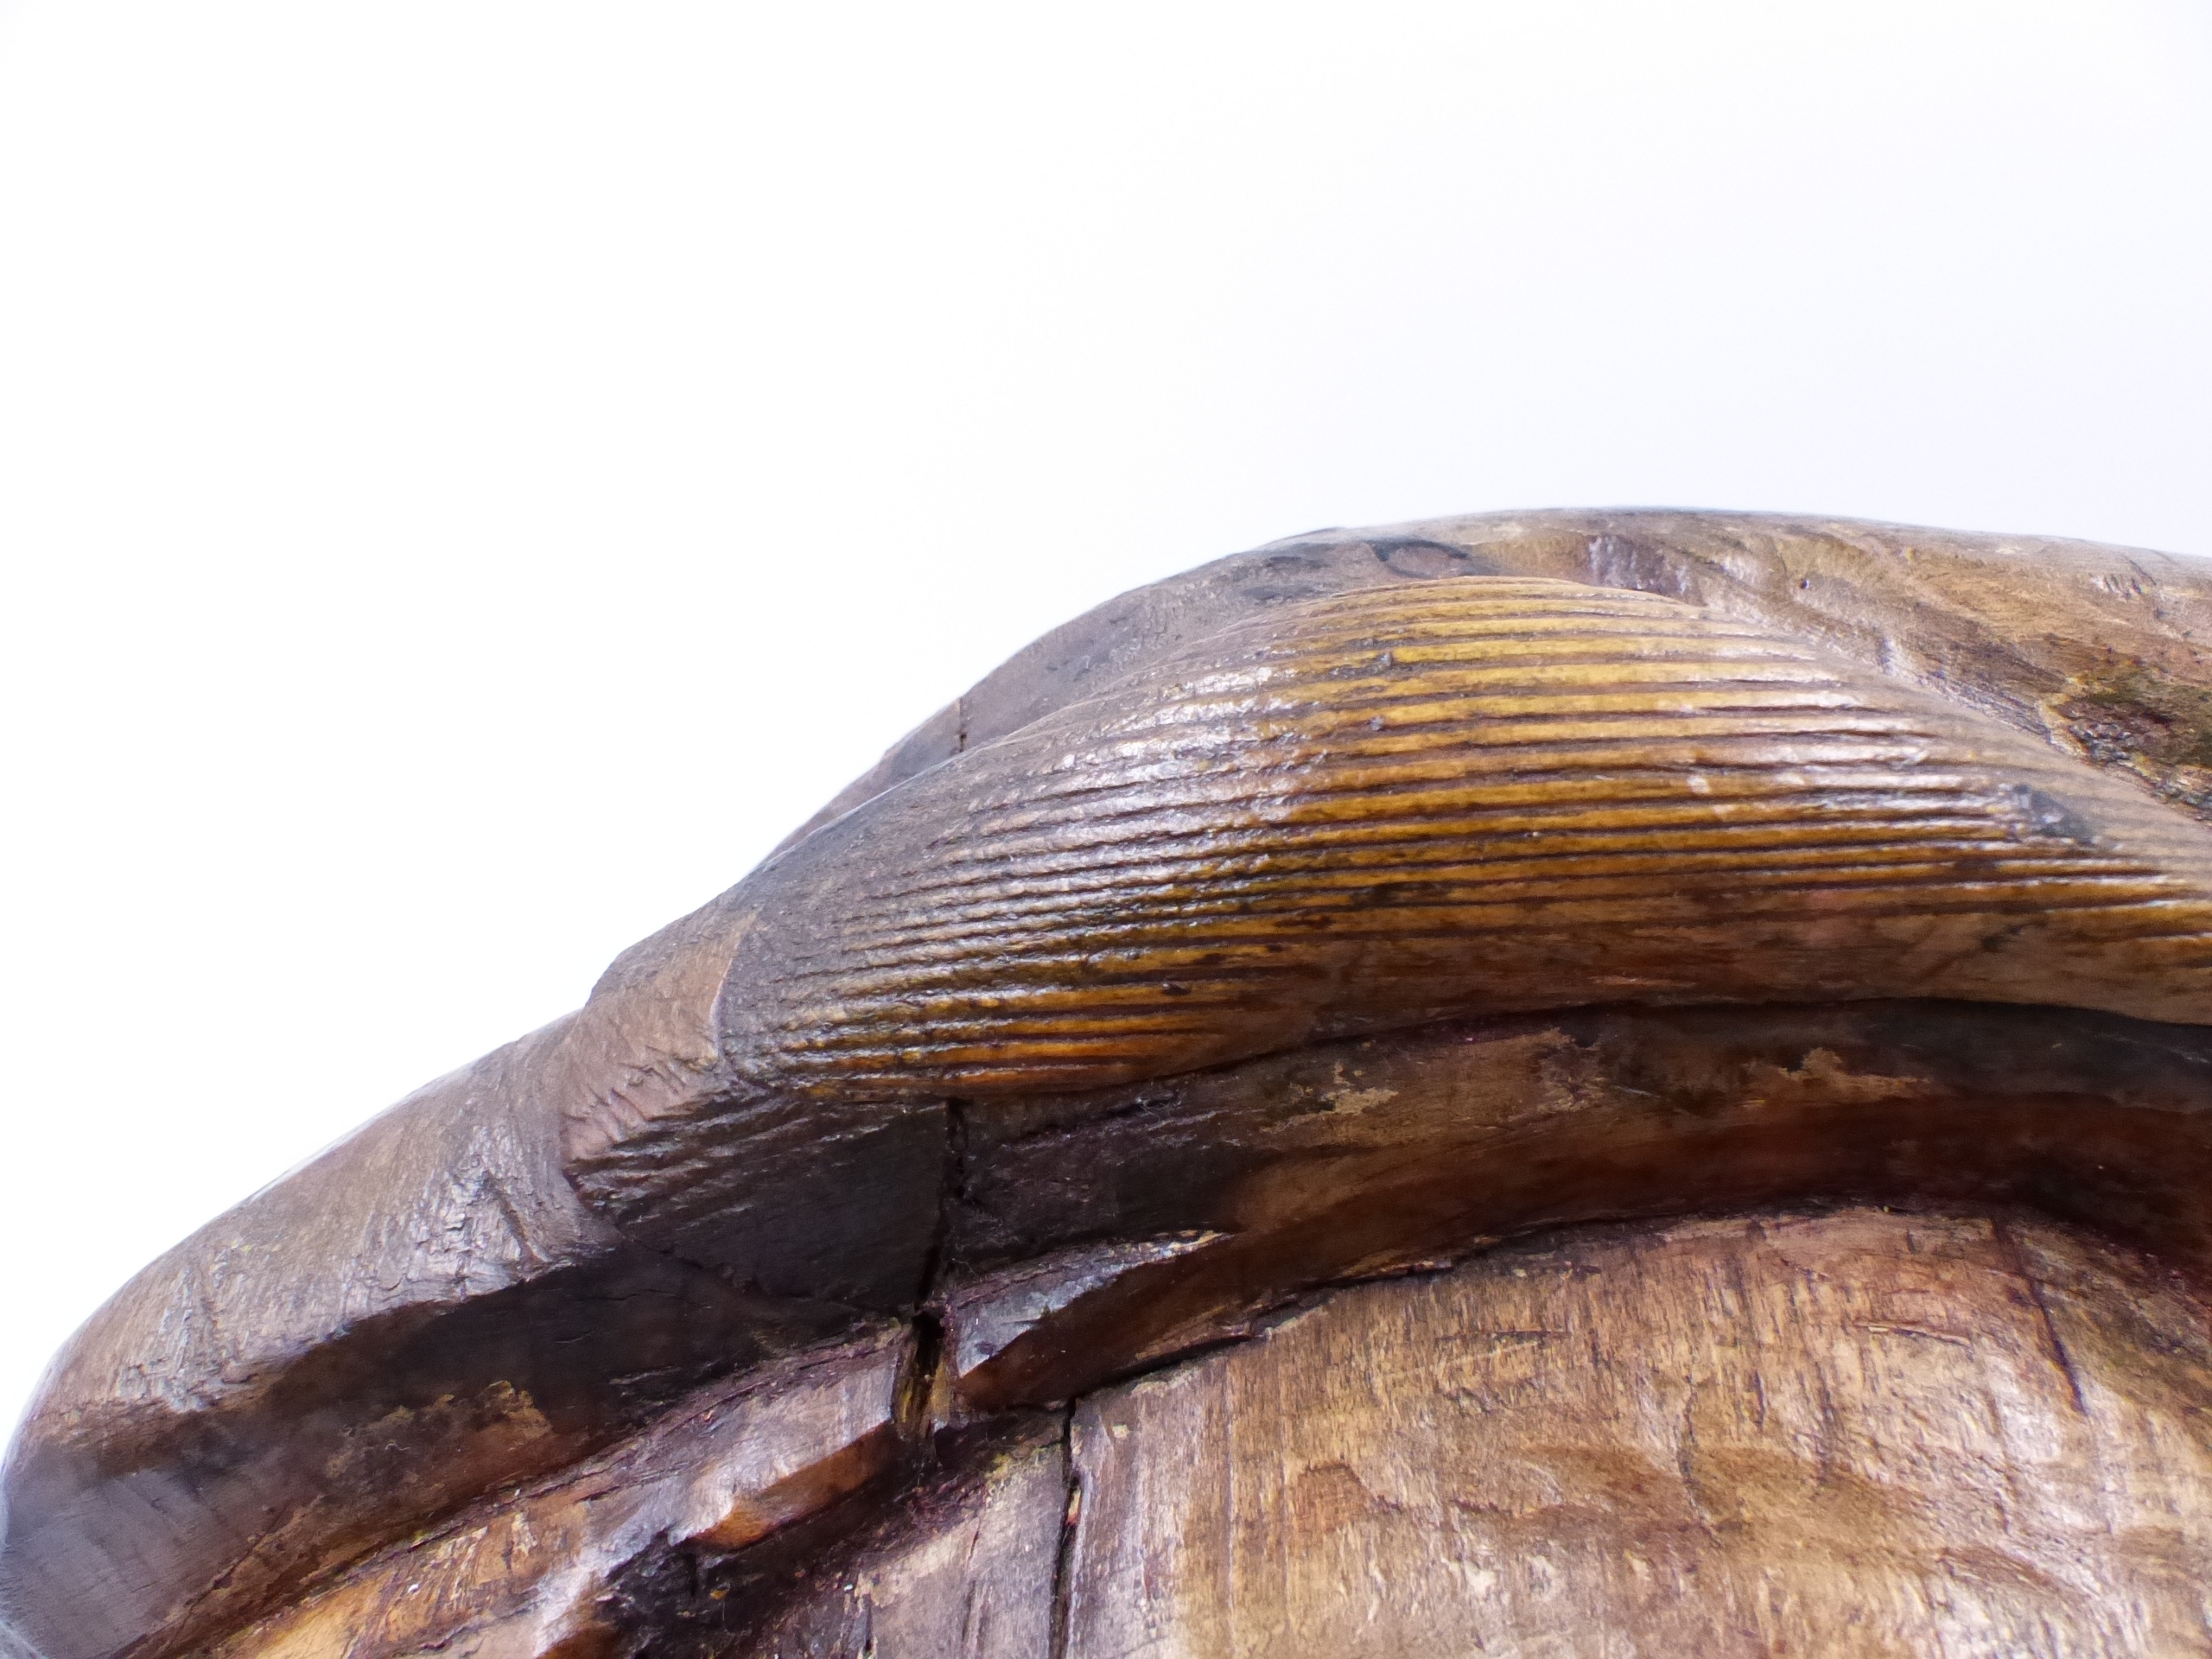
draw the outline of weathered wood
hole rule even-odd
[[[2203,1586],[2212,1575],[2212,1381],[2204,1304],[2167,1274],[2109,1247],[2031,1224],[1867,1212],[1694,1223],[1504,1250],[1440,1279],[1352,1289],[1225,1353],[1085,1401],[1075,1420],[1081,1507],[1070,1567],[1067,1656],[1393,1656],[1417,1652],[1673,1656],[1956,1654],[2007,1659],[2200,1654],[2212,1647]]]
[[[1253,1318],[1303,1288],[1461,1255],[1484,1240],[1601,1217],[1669,1214],[1826,1197],[2025,1204],[2152,1248],[2199,1273],[2212,1268],[2212,1032],[2072,1013],[1935,1003],[1867,1003],[1823,1007],[1585,1011],[1567,1017],[1484,1022],[1338,1044],[1109,1091],[969,1107],[947,1257],[956,1272],[944,1306],[959,1349],[971,1322],[992,1335],[959,1367],[958,1395],[979,1408],[1063,1399],[1137,1365],[1249,1330]],[[1007,1318],[1048,1305],[1052,1315],[1027,1330]]]
[[[1023,1417],[990,1436],[948,1448],[951,1464],[912,1492],[868,1531],[814,1557],[776,1585],[752,1586],[755,1605],[733,1610],[730,1639],[697,1650],[738,1659],[1052,1659],[1062,1529],[1071,1500],[1063,1417]]]
[[[431,1086],[205,1229],[139,1274],[66,1349],[10,1451],[0,1592],[50,1659],[119,1652],[188,1650],[272,1598],[494,1487],[553,1471],[640,1424],[703,1379],[754,1364],[853,1325],[850,1307],[735,1288],[704,1268],[627,1241],[581,1203],[559,1169],[556,1131],[559,1091],[578,1072],[618,1079],[630,1074],[607,1009],[549,1028]]]
[[[904,1339],[888,1332],[841,1350],[783,1362],[761,1376],[697,1393],[640,1434],[550,1479],[464,1511],[440,1528],[372,1557],[334,1584],[224,1643],[216,1659],[390,1659],[454,1647],[476,1659],[569,1659],[629,1649],[620,1589],[671,1550],[734,1552],[823,1510],[889,1471],[900,1457],[899,1387],[911,1352]]]
[[[854,1409],[810,1410],[791,1383],[744,1397],[709,1443],[696,1401],[640,1445],[412,1546],[224,1649],[224,1659],[378,1659],[436,1637],[473,1655],[1031,1654],[1109,1652],[1390,1654],[1445,1640],[1488,1651],[1666,1653],[1716,1643],[1720,1653],[1946,1651],[2051,1655],[2196,1652],[2210,1639],[2197,1586],[2212,1561],[2212,1334],[2196,1289],[2138,1255],[2035,1222],[1861,1211],[1625,1228],[1487,1253],[1456,1272],[1337,1292],[1228,1350],[1085,1400],[1074,1416],[1080,1497],[1071,1510],[1058,1417],[1032,1415],[943,1441],[945,1461],[874,1519],[760,1567],[721,1548],[758,1535],[756,1491],[802,1490],[790,1520],[835,1492],[799,1476],[885,1433],[883,1372]],[[620,1548],[587,1548],[583,1516],[598,1504]],[[745,1447],[749,1484],[710,1454]]]
[[[1787,640],[1644,595],[1522,580],[1467,577],[1287,607],[908,782],[823,829],[639,957],[678,961],[701,936],[741,939],[718,1005],[722,1057],[690,1090],[605,1098],[567,1126],[567,1166],[584,1196],[636,1237],[754,1273],[761,1170],[798,1099],[860,1104],[877,1101],[884,1135],[913,1098],[1020,1095],[1165,1075],[1344,1034],[1478,1014],[1614,1001],[1769,1001],[1916,995],[2087,1007],[2182,1021],[2212,1017],[2212,861],[2195,825],[2089,766]]]
[[[1269,1310],[1313,1287],[1478,1249],[1489,1236],[1611,1213],[1662,1213],[1815,1193],[2027,1199],[2159,1245],[2170,1259],[2206,1265],[2212,1243],[2200,1198],[2212,1180],[2212,1033],[2097,1016],[1921,1003],[1817,1008],[1587,1013],[1565,1021],[1497,1021],[1332,1046],[1119,1091],[968,1112],[949,1230],[940,1374],[916,1394],[915,1413],[951,1424],[1085,1393],[1118,1376],[1264,1328]],[[640,1597],[641,1619],[728,1623],[764,1592],[698,1613],[663,1586]],[[316,1605],[353,1610],[382,1602],[395,1575],[421,1576],[411,1553]],[[486,1575],[469,1554],[469,1591],[485,1605],[534,1607],[525,1591]],[[422,1630],[408,1626],[375,1652],[401,1652]],[[481,1537],[484,1520],[467,1513],[447,1529]],[[1179,1221],[1212,1230],[1146,1232]],[[541,1518],[537,1535],[568,1537]]]
[[[2150,791],[2203,816],[2212,798],[2212,584],[2201,562],[2151,551],[2034,536],[1993,536],[1863,521],[1771,514],[1656,510],[1567,510],[1463,516],[1375,529],[1318,531],[1224,558],[1121,595],[1042,637],[909,735],[792,836],[787,845],[899,782],[1109,686],[1198,640],[1282,607],[1377,586],[1474,575],[1531,575],[1656,594],[1804,639],[1997,718],[2063,751],[2130,774]]]
[[[2188,561],[2072,544],[1741,515],[1554,512],[1300,537],[1127,595],[1021,652],[724,897],[623,955],[578,1014],[437,1083],[149,1267],[65,1350],[9,1454],[0,1522],[0,1631],[50,1659],[194,1653],[308,1594],[359,1593],[385,1552],[644,1444],[696,1389],[764,1387],[793,1356],[907,1319],[943,1365],[913,1382],[910,1435],[1053,1400],[1260,1329],[1287,1298],[1562,1224],[1827,1198],[2032,1206],[2202,1269],[2212,1249],[2205,1029],[2212,1025],[2211,582]],[[676,1605],[654,1573],[716,1547],[696,1542],[613,1567],[619,1643]],[[835,1505],[732,1557],[763,1585],[851,1521]]]

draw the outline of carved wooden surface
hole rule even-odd
[[[874,1527],[754,1587],[753,1605],[730,1608],[721,1651],[734,1659],[830,1659],[832,1656],[942,1655],[946,1659],[1044,1659],[1063,1643],[1063,1539],[1071,1494],[1064,1414],[1020,1417],[1008,1433],[945,1447],[949,1468],[905,1497]]]
[[[1777,1654],[1986,1656],[1986,1659],[2202,1653],[2212,1644],[2212,1375],[2202,1302],[2167,1276],[2096,1244],[2033,1225],[1868,1212],[1694,1223],[1502,1252],[1435,1281],[1350,1290],[1243,1346],[1084,1402],[1074,1419],[1082,1505],[1069,1567],[1068,1659],[1194,1654],[1344,1656],[1433,1652],[1761,1659]]]
[[[590,1653],[620,1634],[626,1585],[662,1567],[672,1550],[734,1552],[834,1504],[889,1470],[899,1457],[899,1389],[908,1348],[881,1335],[701,1392],[635,1437],[553,1478],[472,1506],[451,1524],[371,1556],[333,1586],[222,1644],[222,1655],[281,1659],[358,1659],[452,1647],[479,1656]]]
[[[150,1265],[71,1342],[9,1452],[0,1541],[0,1643],[59,1659],[200,1653],[713,1653],[739,1638],[809,1651],[950,1628],[952,1520],[1011,1563],[1050,1459],[1036,1415],[1224,1343],[1283,1352],[1270,1319],[1347,1281],[1450,1262],[1591,1220],[1777,1211],[1809,1202],[1904,1205],[2025,1239],[2049,1217],[2193,1276],[2212,1263],[2212,587],[2193,563],[2118,549],[1741,515],[1563,512],[1312,534],[1138,590],[1043,639],[929,723],[730,893],[623,954],[580,1011],[428,1088]],[[958,1640],[1007,1643],[1033,1623],[1033,1572],[966,1581],[995,1611]],[[861,1559],[899,1595],[808,1602],[795,1575]],[[1638,1351],[1679,1341],[1658,1282],[1605,1318]],[[2115,1378],[2164,1376],[2177,1336],[2162,1325],[2109,1351]],[[1234,1630],[1189,1625],[1181,1651],[1234,1651]],[[2093,1619],[2052,1652],[2119,1641]],[[1510,1651],[1569,1640],[1523,1622]]]

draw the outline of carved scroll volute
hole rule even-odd
[[[2198,1281],[2212,1259],[2211,588],[2198,565],[2107,549],[1748,516],[1552,512],[1304,537],[1134,593],[1040,640],[912,737],[730,893],[623,955],[577,1014],[430,1086],[148,1268],[64,1351],[9,1456],[0,1593],[11,1642],[47,1658],[419,1654],[1402,1653],[1440,1632],[1481,1651],[1912,1651],[2196,1652],[2212,1544],[2212,1392]]]

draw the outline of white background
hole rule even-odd
[[[1521,505],[1657,504],[1804,510],[2212,551],[2212,9],[2206,2],[1713,3],[914,5],[0,0],[0,693],[5,720],[0,1173],[0,1421],[72,1326],[142,1262],[413,1085],[572,1007],[616,950],[718,891],[907,728],[1040,630],[1137,582],[1302,529]]]

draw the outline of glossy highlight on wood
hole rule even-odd
[[[2212,584],[2202,565],[2126,550],[1752,515],[1558,512],[1308,534],[1134,592],[1040,640],[922,728],[724,896],[623,954],[579,1011],[424,1090],[149,1266],[71,1342],[9,1451],[0,1548],[0,1649],[54,1659],[877,1654],[1601,1653],[2208,1653],[2204,1282],[2212,1248]]]

